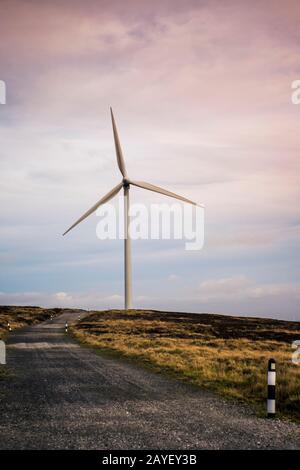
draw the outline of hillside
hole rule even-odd
[[[267,361],[272,357],[277,361],[277,408],[280,416],[300,422],[300,366],[292,363],[292,342],[300,339],[300,322],[295,322],[258,318],[237,317],[211,314],[197,314],[140,310],[113,310],[88,312],[78,309],[47,309],[39,307],[26,307],[0,306],[0,339],[5,339],[8,334],[7,321],[13,330],[43,321],[64,313],[74,313],[74,318],[69,331],[77,340],[96,349],[102,354],[117,356],[179,379],[216,392],[230,398],[253,404],[261,415],[265,415],[266,383]],[[79,313],[82,318],[78,322]]]
[[[236,317],[211,314],[176,313],[136,310],[126,312],[121,310],[110,310],[101,312],[92,312],[89,316],[73,326],[72,333],[78,339],[89,345],[99,348],[102,352],[121,356],[202,387],[213,390],[225,396],[254,404],[261,414],[265,414],[266,382],[267,360],[272,357],[277,361],[277,407],[281,415],[300,421],[300,365],[292,364],[292,342],[300,338],[300,322],[279,321],[271,319]]]

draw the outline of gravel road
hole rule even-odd
[[[0,382],[0,449],[247,449],[266,448],[291,449],[300,448],[300,426],[286,422],[257,418],[250,408],[228,402],[212,394],[144,370],[118,360],[101,357],[89,349],[80,346],[64,333],[65,321],[71,322],[75,315],[70,312],[54,319],[12,334],[8,342],[7,354],[8,366],[13,372],[12,378]]]

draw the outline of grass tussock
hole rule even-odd
[[[272,357],[277,361],[277,407],[280,415],[300,422],[300,366],[292,363],[291,358],[292,350],[291,345],[294,340],[300,339],[300,322],[290,322],[268,319],[233,317],[209,314],[186,314],[149,311],[126,311],[112,310],[101,312],[95,312],[72,327],[72,332],[75,337],[87,344],[98,348],[109,353],[117,354],[153,368],[158,371],[164,371],[188,382],[217,392],[225,396],[254,404],[261,413],[265,412],[267,362]]]

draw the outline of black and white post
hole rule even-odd
[[[65,328],[65,333],[69,332],[68,331],[68,324],[66,321]]]
[[[268,418],[272,418],[275,417],[276,407],[275,403],[275,399],[276,393],[275,394],[276,382],[276,362],[273,358],[268,361],[268,388],[267,409],[267,414]]]

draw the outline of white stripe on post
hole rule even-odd
[[[270,417],[275,417],[276,409],[275,394],[276,396],[275,388],[276,390],[276,363],[274,359],[270,359],[268,362],[268,389],[267,410],[267,416]]]
[[[275,400],[269,399],[268,398],[267,407],[268,417],[273,417],[275,414]]]

